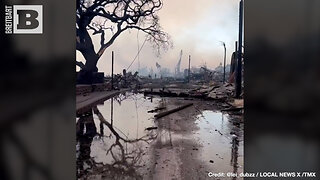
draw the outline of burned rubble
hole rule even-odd
[[[200,79],[195,76],[189,81],[170,78],[160,78],[140,77],[138,73],[124,72],[121,74],[117,74],[112,77],[106,77],[103,85],[91,85],[88,92],[78,90],[78,96],[83,98],[93,96],[97,93],[109,94],[119,92],[107,99],[89,104],[86,110],[78,111],[77,130],[78,151],[77,162],[77,173],[78,179],[89,179],[104,178],[112,176],[122,179],[133,177],[137,179],[151,179],[155,177],[162,177],[171,174],[178,179],[184,179],[188,176],[195,178],[200,177],[205,178],[206,171],[213,167],[222,172],[243,172],[243,164],[243,93],[239,98],[235,98],[235,85],[231,83],[218,81],[204,81],[202,75]],[[175,171],[189,170],[198,169],[196,174],[180,174]],[[84,88],[79,85],[79,89]]]

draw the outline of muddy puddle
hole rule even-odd
[[[208,171],[213,172],[221,172],[226,173],[231,172],[238,173],[243,172],[243,125],[232,119],[228,114],[224,114],[218,111],[205,110],[200,114],[197,117],[196,123],[199,128],[195,136],[202,145],[199,155],[202,160],[209,162]]]
[[[160,112],[176,107],[177,100],[172,98],[151,97],[147,97],[142,94],[125,93],[106,101],[102,104],[96,106],[87,112],[80,115],[77,119],[77,144],[76,148],[77,156],[77,175],[78,179],[155,179],[155,176],[163,177],[167,174],[183,174],[185,167],[190,167],[190,169],[196,169],[194,161],[200,162],[203,171],[200,172],[203,177],[207,177],[207,172],[242,172],[243,166],[243,135],[242,126],[233,121],[231,117],[218,111],[203,109],[196,109],[192,107],[161,119],[155,120],[154,115]],[[197,152],[186,160],[182,158],[184,151],[188,147],[179,141],[183,140],[189,140],[194,142],[193,147]],[[184,99],[179,99],[179,103],[185,103]],[[176,175],[177,180],[185,176]],[[196,126],[191,131],[188,126]],[[183,122],[186,117],[190,120]],[[173,124],[168,129],[167,125]],[[175,120],[180,123],[174,124]]]

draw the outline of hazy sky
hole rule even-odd
[[[187,0],[163,0],[163,8],[159,11],[160,23],[164,31],[170,34],[173,44],[173,48],[164,53],[159,57],[156,56],[150,44],[147,42],[140,53],[138,62],[138,58],[129,70],[137,70],[139,61],[141,68],[146,67],[156,69],[155,65],[157,61],[163,67],[171,68],[172,72],[179,59],[180,50],[183,50],[181,69],[187,68],[188,64],[188,55],[191,55],[191,66],[199,66],[206,63],[209,68],[213,68],[219,65],[223,60],[223,47],[219,41],[225,41],[227,49],[227,63],[230,63],[231,54],[234,50],[235,42],[238,37],[238,10],[239,0],[199,0],[195,1]],[[124,32],[119,36],[111,47],[107,49],[98,62],[98,70],[110,74],[111,70],[111,51],[115,51],[115,73],[120,73],[123,69],[128,67],[136,55],[138,48],[138,39],[141,47],[145,37],[141,31],[137,39],[137,30]],[[84,60],[80,53],[77,51],[77,60]],[[93,39],[95,44],[99,44],[99,39],[98,37]]]

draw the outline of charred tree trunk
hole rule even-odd
[[[84,57],[86,61],[86,62],[82,68],[81,69],[78,76],[78,83],[83,84],[92,84],[94,79],[94,74],[98,71],[97,64],[98,61],[100,57],[96,54],[93,48],[90,48],[80,51]]]
[[[84,26],[83,28],[77,30],[77,50],[79,50],[83,56],[85,58],[86,62],[80,71],[77,78],[77,82],[81,84],[92,84],[94,77],[94,73],[98,72],[97,63],[100,57],[95,51],[94,48],[91,38]]]
[[[82,53],[86,61],[85,65],[83,67],[80,71],[78,77],[78,83],[83,84],[92,84],[94,80],[94,74],[98,71],[97,64],[99,57],[94,51],[93,49],[89,49],[82,52]]]
[[[86,61],[86,64],[76,63],[81,69],[78,75],[78,83],[85,84],[90,84],[94,81],[96,83],[92,78],[97,78],[98,83],[104,80],[103,79],[103,73],[98,73],[97,63],[100,58],[106,49],[111,46],[117,37],[126,30],[133,29],[145,32],[149,36],[146,40],[150,41],[157,50],[159,52],[161,48],[165,49],[171,45],[168,34],[162,31],[161,27],[159,24],[159,18],[156,13],[162,8],[162,0],[140,0],[134,1],[130,0],[102,1],[93,1],[89,3],[86,1],[76,0],[77,13],[76,20],[76,31],[77,35],[76,42],[76,48],[84,57]],[[96,52],[91,37],[94,35],[100,35],[100,47]],[[104,20],[104,22],[94,22],[93,20],[96,16]],[[105,31],[109,31],[113,34],[106,39]],[[91,33],[90,37],[88,30]]]
[[[98,61],[100,57],[96,54],[93,48],[91,49],[87,49],[81,52],[84,57],[86,61],[86,62],[83,69],[81,70],[85,71],[96,72],[98,71],[97,64]]]

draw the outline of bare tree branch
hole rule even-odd
[[[84,62],[76,61],[76,65],[82,69],[83,69],[85,65],[82,63]]]
[[[121,33],[129,29],[135,29],[146,33],[148,42],[152,43],[153,47],[160,53],[160,49],[166,50],[171,44],[169,35],[163,31],[159,23],[159,18],[156,14],[163,6],[162,0],[77,0],[77,21],[76,25],[77,29],[77,48],[82,54],[87,53],[87,49],[91,48],[94,52],[94,46],[92,43],[91,36],[100,34],[100,49],[95,53],[98,60],[109,46],[110,47]],[[104,32],[107,30],[111,30],[112,34]],[[94,31],[90,36],[88,31]],[[95,63],[89,63],[92,65],[97,64]],[[116,28],[114,33],[113,31],[115,26]],[[86,61],[90,61],[90,59],[86,59]]]

